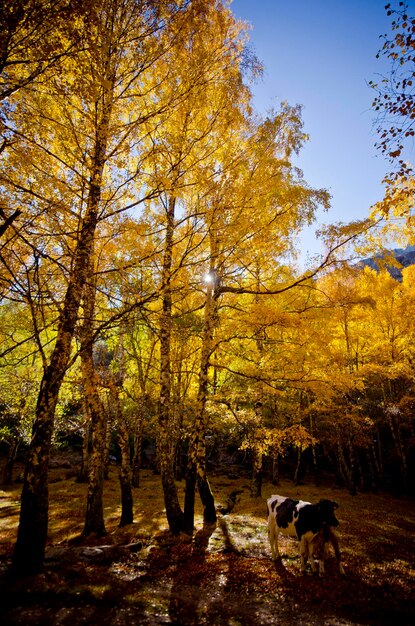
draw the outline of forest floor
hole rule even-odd
[[[78,626],[82,625],[121,626],[172,624],[179,626],[217,625],[222,626],[286,626],[413,625],[415,617],[415,501],[382,494],[359,494],[353,497],[344,491],[327,486],[296,485],[284,480],[278,487],[264,483],[262,498],[250,498],[248,478],[212,477],[212,488],[221,510],[216,524],[205,526],[198,508],[194,535],[173,537],[167,532],[160,478],[147,470],[142,472],[140,488],[135,489],[135,524],[119,529],[120,497],[116,466],[111,467],[110,478],[105,484],[104,507],[108,536],[82,546],[78,540],[83,527],[86,486],[75,482],[69,463],[57,461],[50,473],[50,522],[45,571],[39,576],[13,581],[7,574],[17,530],[21,485],[15,484],[0,492],[0,623],[4,626]],[[325,578],[300,574],[297,542],[281,537],[282,562],[272,562],[267,536],[265,499],[272,493],[313,501],[326,497],[338,501],[339,536],[346,576],[340,577],[334,557],[328,561]],[[234,508],[225,515],[230,501]],[[132,543],[131,549],[120,547]]]

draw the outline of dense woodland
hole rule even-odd
[[[207,474],[239,466],[252,473],[252,495],[259,495],[264,472],[277,483],[280,475],[336,482],[351,491],[387,489],[395,493],[413,493],[415,464],[415,381],[414,376],[415,266],[404,268],[401,281],[393,278],[384,265],[375,270],[355,262],[361,252],[381,248],[392,225],[408,243],[411,239],[412,176],[385,138],[384,149],[398,159],[399,174],[390,177],[387,196],[362,223],[330,225],[320,232],[327,251],[301,273],[295,257],[301,229],[313,222],[318,207],[329,208],[329,193],[309,186],[294,161],[306,139],[299,106],[282,103],[263,118],[253,110],[250,85],[261,76],[261,64],[250,49],[246,26],[235,19],[230,7],[218,0],[131,0],[53,1],[7,1],[1,18],[0,85],[0,264],[0,422],[5,484],[13,479],[13,461],[19,453],[26,460],[19,528],[13,563],[16,572],[36,572],[43,562],[48,520],[48,464],[53,446],[82,445],[83,463],[78,480],[88,481],[84,535],[106,533],[102,502],[105,471],[111,454],[119,461],[122,493],[122,525],[133,522],[133,494],[143,460],[160,473],[169,530],[193,532],[196,490],[202,498],[206,521],[216,519],[215,502]],[[401,9],[394,11],[396,36],[411,29],[401,45],[413,47],[414,22]],[[177,478],[186,480],[184,503],[178,499]],[[383,53],[398,54],[386,39]],[[396,114],[411,116],[411,104]]]

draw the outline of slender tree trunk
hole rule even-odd
[[[55,412],[59,392],[69,361],[73,336],[83,289],[85,283],[96,225],[97,206],[99,194],[97,189],[91,188],[89,206],[82,226],[75,254],[74,264],[59,319],[56,342],[50,358],[49,364],[45,369],[39,390],[31,441],[27,456],[21,502],[20,518],[16,544],[13,557],[12,568],[17,575],[36,573],[42,569],[48,529],[48,467]]]
[[[383,477],[382,467],[377,455],[377,450],[374,442],[372,442],[370,448],[370,456],[373,467],[373,471],[374,475],[376,478],[376,484],[378,484],[380,479],[381,481]]]
[[[142,443],[143,425],[139,424],[136,428],[136,432],[134,433],[133,446],[132,474],[132,486],[136,488],[140,486],[141,457],[142,449]]]
[[[107,400],[106,407],[104,401],[103,404],[104,410],[106,414],[106,425],[105,442],[105,446],[103,458],[104,466],[104,480],[109,480],[110,456],[110,449],[112,436],[113,424],[113,416],[111,408],[111,403],[107,394]]]
[[[121,454],[121,460],[119,476],[121,492],[121,502],[122,508],[121,512],[120,527],[133,523],[134,516],[133,511],[132,477],[131,466],[130,441],[128,428],[124,417],[122,411],[118,387],[112,383],[111,389],[115,410],[116,421],[118,434],[118,442]]]
[[[213,282],[208,284],[205,306],[204,328],[203,333],[196,414],[189,446],[186,476],[185,506],[184,513],[186,532],[192,532],[194,527],[195,487],[197,483],[204,510],[204,520],[210,523],[216,521],[216,512],[213,495],[208,481],[206,467],[206,447],[205,443],[206,429],[205,407],[207,398],[208,384],[209,360],[212,352],[214,327],[217,310],[217,301],[214,282],[216,274],[212,266],[209,273]]]
[[[91,421],[92,441],[89,463],[86,515],[83,535],[95,534],[102,535],[106,534],[103,510],[103,490],[106,432],[107,422],[105,410],[98,391],[98,377],[93,358],[93,336],[95,301],[95,283],[93,279],[92,263],[88,282],[86,283],[83,303],[84,317],[81,333],[81,358],[84,394],[88,413]]]
[[[393,441],[396,454],[398,458],[399,465],[402,479],[404,485],[406,488],[407,480],[407,463],[406,454],[402,442],[399,424],[395,424],[399,419],[399,415],[397,412],[396,414],[391,411],[387,411],[388,422]]]
[[[172,265],[175,199],[170,198],[167,210],[167,222],[162,275],[162,309],[160,325],[160,392],[158,414],[158,454],[167,519],[171,532],[178,533],[183,530],[183,513],[181,509],[174,477],[174,446],[172,442],[170,430],[171,426],[171,338],[172,316],[171,271]]]
[[[188,461],[186,472],[185,498],[184,501],[184,523],[185,533],[192,534],[194,527],[195,503],[195,495],[197,475],[197,467],[195,462],[191,463]]]
[[[85,421],[83,441],[82,442],[82,455],[81,464],[77,478],[77,483],[86,483],[88,480],[89,463],[89,459],[90,451],[92,443],[92,435],[90,419],[89,416]],[[85,415],[88,415],[87,407],[84,401],[84,411]]]
[[[273,485],[279,485],[279,457],[278,453],[273,453],[272,458],[272,475],[271,480]]]
[[[319,486],[319,469],[317,460],[316,447],[314,441],[311,445],[313,472],[316,486]],[[309,424],[310,422],[310,433],[313,438],[314,436],[314,421],[310,411]]]
[[[105,414],[103,410],[99,410],[97,403],[93,410],[92,417],[92,447],[89,466],[87,499],[85,523],[82,535],[86,536],[91,534],[106,535],[103,510],[103,493],[104,471],[105,447],[106,423]]]
[[[379,468],[379,475],[383,477],[384,473],[383,462],[383,455],[382,444],[379,430],[380,429],[376,428],[376,435],[377,451],[377,455],[375,452],[374,458],[375,458]],[[374,449],[375,451],[375,447],[374,445]]]
[[[118,441],[121,453],[121,461],[119,474],[121,493],[121,503],[122,507],[120,523],[120,527],[133,523],[134,516],[133,511],[132,475],[131,460],[130,435],[128,425],[122,410],[120,395],[123,385],[125,377],[124,334],[124,324],[121,322],[117,360],[119,365],[119,369],[118,373],[112,373],[110,380],[110,389],[113,399],[115,410],[115,416],[118,433]]]
[[[12,439],[7,452],[6,461],[3,472],[3,485],[8,485],[12,484],[14,464],[16,457],[19,444],[19,437],[15,435]]]
[[[263,456],[262,451],[258,445],[255,445],[253,451],[253,467],[251,483],[251,497],[260,497],[262,490],[263,468]]]
[[[408,483],[408,472],[407,451],[402,439],[402,422],[399,413],[397,416],[397,425],[396,429],[397,435],[397,447],[401,470],[404,487],[406,490]]]
[[[350,475],[351,479],[352,489],[355,492],[351,495],[355,495],[358,483],[359,483],[359,465],[358,460],[356,455],[355,446],[354,448],[352,437],[349,437],[348,445],[349,451],[350,471]]]
[[[364,484],[364,473],[359,452],[354,445],[352,441],[350,445],[353,453],[355,470],[354,474],[355,482],[361,490]]]
[[[102,98],[96,101],[100,117],[96,127],[95,143],[92,155],[86,214],[81,223],[72,267],[64,300],[60,310],[56,341],[48,364],[44,369],[37,401],[31,441],[27,457],[21,500],[20,520],[12,564],[12,568],[17,575],[36,573],[42,569],[48,529],[48,467],[56,406],[60,389],[69,363],[72,341],[83,291],[87,278],[97,223],[97,219],[106,154],[109,126],[113,96],[114,79],[111,75],[110,86],[102,81]]]
[[[122,416],[120,421],[118,421],[118,440],[121,452],[121,461],[119,479],[120,479],[122,511],[121,512],[120,527],[133,523],[134,514],[133,509],[132,476],[130,458],[129,433],[123,417]]]
[[[378,476],[373,459],[373,447],[366,451],[370,477],[370,488],[373,493],[377,493],[378,489]]]
[[[294,484],[298,486],[300,479],[300,472],[302,457],[302,452],[300,446],[297,451],[297,463],[294,476]]]
[[[137,402],[137,422],[134,429],[133,446],[132,475],[132,483],[133,487],[139,487],[140,481],[140,473],[142,461],[142,439],[145,421],[149,411],[149,406],[150,400],[146,392],[146,386],[148,378],[148,370],[151,358],[145,372],[141,356],[137,352],[135,345],[133,343],[133,352],[137,362],[139,384],[141,391],[141,395]],[[152,356],[154,348],[154,342],[152,342],[150,353]]]
[[[183,421],[183,413],[181,403],[182,399],[181,394],[181,366],[182,364],[180,359],[175,360],[176,380],[171,393],[172,402],[171,411],[171,424],[172,422],[171,433],[172,441],[174,449],[174,475],[176,480],[179,481],[183,479],[183,472],[184,474],[182,459],[182,449],[180,437],[182,431]]]
[[[138,406],[138,419],[134,429],[133,446],[132,473],[132,487],[139,487],[140,483],[141,458],[142,448],[142,439],[145,415],[145,409],[144,398],[140,398]]]
[[[356,485],[354,481],[354,478],[345,458],[342,441],[341,440],[340,431],[338,426],[336,426],[337,436],[337,443],[338,457],[339,467],[340,473],[344,480],[348,488],[351,495],[356,495]]]

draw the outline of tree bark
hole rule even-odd
[[[137,407],[138,417],[134,425],[133,440],[132,470],[132,486],[136,488],[140,487],[140,476],[142,461],[142,442],[146,410],[146,396],[144,395],[139,398]]]
[[[150,399],[146,392],[146,386],[148,378],[148,371],[145,371],[143,365],[141,356],[137,352],[133,343],[133,352],[137,363],[139,383],[141,391],[141,394],[137,401],[137,420],[134,427],[133,446],[132,473],[132,483],[133,487],[139,487],[140,479],[140,474],[142,459],[142,437],[146,418],[148,414]],[[154,341],[151,350],[151,354],[153,353],[154,345]]]
[[[6,217],[3,211],[3,210],[0,209],[0,214],[1,216],[4,220],[2,224],[0,224],[0,239],[2,236],[6,231],[9,226],[22,214],[22,210],[15,210],[10,216]]]
[[[117,372],[109,372],[109,380],[110,392],[113,402],[118,435],[118,442],[121,454],[121,461],[119,475],[121,494],[121,504],[122,508],[121,512],[120,527],[133,523],[134,514],[133,509],[132,474],[130,440],[130,434],[127,422],[122,410],[120,394],[122,389],[125,377],[124,332],[124,324],[121,322],[119,338],[119,344],[117,352],[117,360],[119,368]]]
[[[208,392],[208,383],[209,361],[212,351],[215,320],[217,313],[217,298],[215,286],[216,276],[215,268],[211,266],[209,274],[212,279],[207,288],[203,334],[199,375],[199,382],[196,414],[189,446],[187,471],[186,476],[185,506],[184,515],[186,532],[192,532],[194,527],[195,486],[197,484],[201,500],[204,507],[204,521],[210,523],[216,521],[216,512],[213,495],[207,478],[205,437],[206,433],[206,424],[205,409]]]
[[[42,570],[48,527],[48,467],[55,412],[59,392],[69,361],[72,341],[83,289],[86,279],[97,219],[97,208],[99,197],[99,188],[92,186],[86,215],[83,221],[76,249],[73,268],[59,318],[56,342],[48,364],[45,368],[39,390],[31,441],[27,457],[21,500],[20,518],[16,544],[13,555],[12,568],[17,575],[31,574]]]
[[[66,292],[60,311],[56,340],[49,362],[45,367],[38,396],[30,446],[28,452],[21,501],[20,519],[16,543],[13,556],[12,569],[18,575],[36,573],[42,569],[48,530],[48,467],[56,406],[60,389],[69,363],[71,348],[81,300],[88,273],[97,224],[97,220],[106,154],[113,93],[114,80],[111,75],[110,88],[106,85],[102,86],[102,101],[100,100],[100,116],[96,128],[95,144],[92,156],[86,211],[81,223]]]
[[[340,434],[340,430],[338,425],[336,425],[337,441],[338,460],[340,473],[344,480],[349,491],[351,495],[356,495],[356,486],[352,472],[347,463],[344,453],[343,446]]]
[[[167,220],[162,273],[162,308],[160,324],[160,392],[158,412],[158,454],[167,519],[171,532],[176,534],[182,531],[184,520],[174,479],[174,447],[170,436],[171,418],[171,340],[172,316],[171,270],[172,264],[175,203],[175,197],[170,197],[166,212]]]
[[[320,482],[319,475],[319,468],[317,458],[316,448],[316,444],[313,442],[311,445],[313,472],[316,486],[319,486]],[[310,411],[309,423],[310,425],[310,435],[314,438],[314,420]]]
[[[113,420],[113,416],[110,404],[109,398],[106,407],[104,401],[103,402],[104,409],[106,414],[106,431],[105,438],[104,461],[104,480],[109,480],[110,456],[110,451],[112,434]]]
[[[14,464],[16,457],[19,444],[19,436],[14,436],[11,441],[7,452],[6,461],[3,472],[3,485],[8,485],[12,484]]]
[[[302,457],[302,452],[300,446],[297,451],[297,463],[294,476],[294,484],[298,486],[300,479],[300,472]]]
[[[400,423],[400,416],[399,411],[395,412],[391,410],[387,411],[388,423],[390,429],[395,450],[397,455],[404,489],[407,487],[408,471],[408,466],[405,448],[402,442]]]
[[[260,497],[262,490],[263,468],[263,455],[261,450],[256,445],[253,450],[253,466],[251,484],[251,497]]]
[[[121,502],[122,508],[119,526],[121,527],[133,523],[134,514],[133,513],[132,473],[131,468],[130,454],[129,431],[123,415],[120,400],[118,387],[113,385],[111,389],[115,406],[115,411],[118,434],[118,442],[121,454],[121,461],[119,475],[121,494]]]
[[[273,485],[279,485],[279,454],[274,452],[272,456],[272,479],[271,481]]]
[[[88,280],[85,286],[83,303],[84,317],[81,333],[81,358],[84,394],[87,412],[90,417],[92,435],[91,450],[89,459],[87,501],[85,523],[83,531],[83,535],[95,534],[102,535],[106,534],[103,511],[103,491],[106,439],[106,416],[103,404],[98,392],[98,375],[94,364],[93,353],[93,342],[95,299],[96,292],[91,257],[91,266]]]
[[[92,441],[92,435],[90,419],[88,413],[85,401],[84,402],[84,411],[86,416],[84,430],[84,434],[82,442],[82,455],[81,464],[78,475],[77,480],[78,483],[87,483],[88,479],[89,465],[89,459]]]

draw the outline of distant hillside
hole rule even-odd
[[[402,281],[402,274],[401,269],[409,266],[415,263],[415,246],[409,246],[404,249],[399,248],[389,251],[395,258],[402,267],[403,268],[388,266],[387,268],[391,276],[397,280]],[[381,264],[380,262],[384,257],[384,255],[380,255],[360,261],[359,265],[364,265],[378,271]]]

